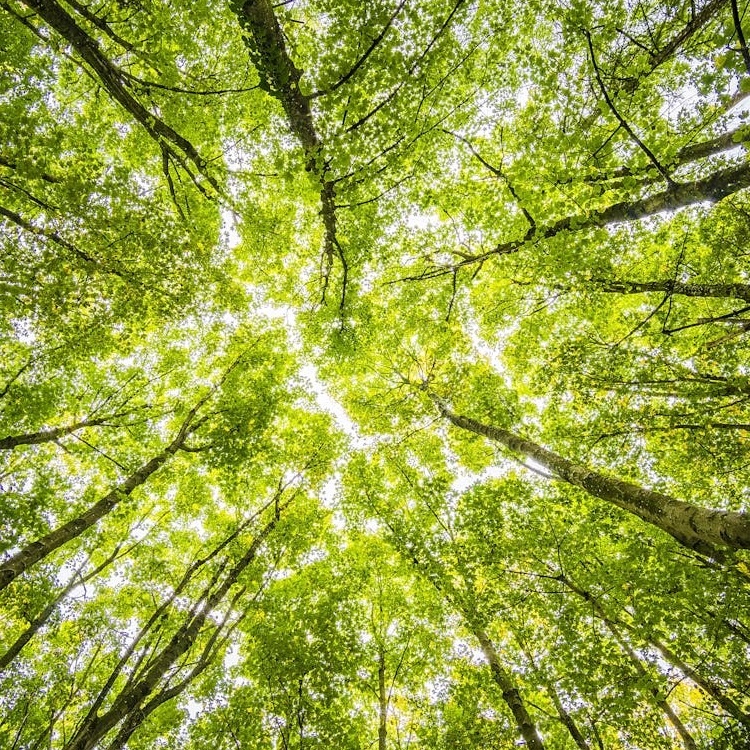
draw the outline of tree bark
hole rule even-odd
[[[649,674],[639,657],[631,646],[623,637],[615,623],[610,619],[606,615],[597,599],[588,592],[579,587],[562,573],[557,579],[569,589],[591,604],[596,617],[602,621],[631,661],[639,677],[645,680],[650,685],[649,691],[655,700],[655,704],[663,711],[669,721],[680,736],[687,750],[698,750],[694,739],[687,730],[669,704],[661,695],[657,687],[653,685]]]
[[[544,750],[544,744],[536,727],[528,712],[518,689],[515,684],[511,674],[503,666],[501,660],[494,645],[485,631],[476,625],[470,624],[470,628],[480,644],[481,649],[490,667],[493,679],[500,689],[504,700],[514,716],[518,729],[524,740],[527,748],[534,750]]]
[[[516,453],[532,459],[567,483],[581,488],[591,495],[610,503],[638,517],[670,535],[681,544],[703,555],[719,560],[725,557],[720,548],[750,549],[750,514],[740,512],[703,508],[629,482],[603,475],[585,466],[573,462],[514,433],[452,412],[442,399],[431,393],[432,398],[442,415],[457,427],[491,439]]]
[[[662,697],[658,688],[653,685],[648,689],[655,701],[656,705],[660,708],[679,735],[686,750],[698,750],[694,739],[666,700]],[[651,677],[638,656],[630,645],[622,636],[611,621],[605,620],[605,624],[626,654],[640,677],[650,683]]]
[[[538,679],[542,682],[554,705],[561,723],[565,726],[574,741],[580,750],[590,750],[590,746],[584,737],[575,721],[565,708],[554,684],[543,675],[529,649],[521,641],[517,634],[516,638],[519,642]]]
[[[750,163],[746,162],[719,170],[703,178],[670,186],[666,190],[634,200],[622,201],[588,213],[566,216],[547,226],[537,226],[534,232],[520,238],[501,243],[488,251],[474,255],[462,254],[462,260],[452,265],[443,265],[428,269],[416,276],[406,277],[402,280],[424,280],[452,273],[461,268],[481,263],[495,256],[514,254],[529,244],[551,238],[563,232],[574,232],[621,223],[626,223],[657,215],[662,212],[673,211],[704,202],[715,203],[726,197],[750,186]]]
[[[382,645],[379,650],[378,659],[378,679],[379,713],[378,742],[378,750],[386,750],[387,740],[387,695],[385,677],[385,652]]]
[[[460,603],[449,593],[450,585],[445,587],[439,575],[432,571],[419,560],[413,547],[407,545],[403,551],[415,565],[422,576],[432,584],[438,592],[450,602],[462,615],[468,629],[477,639],[490,668],[493,679],[501,690],[503,699],[510,710],[516,722],[518,730],[527,746],[533,750],[544,750],[544,744],[536,727],[515,684],[512,674],[503,666],[502,661],[490,638],[477,620],[475,612],[465,601]],[[391,530],[395,532],[389,523]]]
[[[661,653],[664,659],[675,667],[716,701],[727,713],[746,727],[750,728],[750,717],[713,682],[692,668],[665,644],[653,636],[649,636],[645,639]]]
[[[76,538],[110,512],[121,502],[129,497],[136,488],[143,484],[183,446],[188,436],[199,426],[200,422],[192,425],[196,410],[192,410],[182,425],[175,439],[159,454],[143,465],[104,497],[80,515],[31,543],[0,564],[0,590],[4,589],[19,575],[32,567],[60,547]]]
[[[129,714],[118,731],[116,736],[106,750],[120,750],[128,741],[132,735],[151,713],[164,703],[180,695],[190,684],[197,677],[211,664],[238,624],[244,618],[244,614],[231,626],[225,636],[217,643],[228,618],[229,611],[214,631],[197,661],[186,676],[176,684],[163,688],[142,707]],[[244,592],[244,588],[234,598],[229,608],[230,613],[235,603]]]
[[[582,750],[590,750],[590,746],[583,736],[573,718],[566,710],[554,686],[550,684],[545,684],[560,719],[563,724],[567,729],[577,746]]]
[[[324,300],[334,256],[338,256],[342,264],[343,275],[341,305],[343,309],[347,277],[347,263],[337,236],[337,223],[334,181],[329,178],[328,165],[322,158],[322,141],[316,129],[310,102],[312,98],[302,93],[298,84],[303,72],[296,67],[287,50],[283,33],[270,0],[247,0],[238,11],[240,25],[250,34],[246,39],[252,61],[255,65],[261,78],[261,87],[280,102],[286,114],[290,130],[303,147],[307,160],[306,169],[319,177],[321,211],[325,232],[324,253],[325,271],[323,275],[323,296]]]
[[[62,437],[72,434],[87,427],[105,426],[113,420],[132,414],[134,410],[118,412],[99,417],[82,419],[71,424],[59,427],[40,430],[36,432],[16,435],[10,435],[0,439],[0,450],[9,450],[22,445],[34,445],[57,440]]]
[[[692,297],[741,299],[750,302],[750,284],[740,283],[712,284],[690,283],[682,283],[668,279],[643,282],[596,279],[592,279],[592,282],[600,286],[601,290],[608,293],[635,294],[654,292],[660,292]]]
[[[172,637],[167,645],[153,658],[142,676],[132,684],[127,685],[102,715],[95,715],[81,725],[73,737],[64,745],[63,750],[90,750],[111,730],[129,717],[137,719],[135,726],[129,728],[130,734],[147,715],[142,705],[176,661],[192,647],[208,616],[223,599],[242,573],[254,559],[261,545],[279,522],[274,516],[255,537],[247,551],[216,589],[209,593],[213,581],[200,599],[205,601],[196,614],[190,613],[184,623]]]

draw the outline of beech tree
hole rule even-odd
[[[749,239],[750,53],[747,8],[736,0],[689,2],[435,0],[163,2],[156,0],[4,0],[0,5],[0,718],[0,746],[14,750],[179,747],[189,750],[477,748],[730,750],[750,744],[750,503]]]

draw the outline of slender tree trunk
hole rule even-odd
[[[110,512],[121,502],[129,497],[134,490],[141,485],[181,448],[190,434],[200,423],[191,424],[195,415],[194,409],[183,423],[176,438],[160,453],[138,469],[119,485],[100,500],[77,517],[31,543],[0,564],[0,591],[8,586],[16,577],[36,564],[60,547],[76,538]]]
[[[407,546],[403,551],[415,565],[425,579],[429,581],[446,600],[461,613],[468,629],[478,640],[495,682],[500,687],[503,699],[510,710],[516,722],[518,730],[527,746],[533,750],[545,750],[541,736],[528,712],[511,673],[504,667],[501,659],[488,635],[478,622],[475,614],[465,601],[460,605],[450,593],[450,585],[445,587],[440,576],[421,563],[412,547]],[[389,526],[393,532],[393,527]]]
[[[605,292],[625,294],[636,294],[652,292],[660,292],[693,297],[710,298],[729,298],[750,301],[750,284],[738,283],[714,284],[686,283],[677,282],[669,279],[645,282],[593,279],[592,282],[600,286],[601,290]]]
[[[582,465],[577,464],[507,430],[479,422],[451,411],[442,399],[431,394],[442,415],[457,427],[491,439],[516,453],[532,459],[561,479],[644,520],[669,534],[681,544],[701,554],[717,559],[723,559],[724,555],[715,545],[739,549],[750,549],[750,515],[746,513],[703,508],[619,479],[608,477]]]
[[[153,628],[159,630],[159,624],[166,616],[167,611],[177,597],[181,595],[197,571],[214,558],[242,533],[265,510],[278,502],[276,496],[271,502],[267,504],[259,511],[243,522],[228,536],[208,554],[192,563],[187,569],[182,578],[170,596],[166,598],[152,614],[137,634],[123,654],[91,706],[82,723],[84,726],[94,720],[99,709],[106,699],[120,674],[140,643]]]
[[[197,662],[186,676],[179,682],[160,691],[141,708],[131,712],[123,723],[113,741],[108,746],[107,750],[119,750],[125,745],[136,730],[151,713],[164,703],[180,695],[198,675],[202,673],[211,664],[238,624],[244,618],[244,614],[231,626],[226,634],[217,645],[218,640],[234,605],[244,592],[244,588],[235,597],[220,625],[215,628],[214,632],[204,648]]]
[[[195,614],[191,612],[185,622],[172,637],[167,645],[153,658],[143,674],[133,683],[126,686],[102,715],[96,715],[82,724],[63,750],[90,750],[111,730],[130,716],[135,716],[139,723],[146,717],[142,705],[170,669],[194,644],[209,615],[224,598],[239,576],[254,559],[262,543],[272,531],[279,521],[274,517],[256,536],[244,555],[215,590],[209,593],[213,580],[200,599],[205,602]]]
[[[572,716],[565,709],[554,685],[547,683],[545,685],[562,723],[567,729],[577,746],[582,750],[590,750],[590,746],[583,736]]]
[[[750,728],[750,717],[710,679],[705,677],[687,664],[673,651],[665,644],[653,636],[648,636],[647,641],[662,654],[665,660],[674,666],[715,700],[727,713],[745,726]]]
[[[698,750],[696,742],[669,704],[661,695],[660,690],[652,683],[648,690],[654,698],[656,704],[663,712],[680,737],[686,750]],[[620,646],[624,650],[640,678],[651,684],[651,677],[638,656],[630,645],[622,636],[613,623],[608,620],[603,620],[606,626]]]
[[[567,711],[564,706],[555,686],[550,680],[546,679],[537,665],[532,653],[526,647],[521,641],[521,639],[516,636],[538,679],[542,682],[554,705],[561,722],[567,729],[577,746],[582,750],[590,750],[590,746],[584,737],[573,718]]]
[[[503,698],[514,716],[518,729],[524,740],[528,749],[535,750],[544,750],[544,745],[537,729],[527,710],[519,691],[515,684],[511,674],[505,669],[494,645],[484,630],[477,626],[470,625],[471,630],[479,642],[482,651],[490,667],[493,679],[501,690]]]
[[[343,283],[341,303],[343,308],[347,277],[347,264],[337,237],[337,220],[335,200],[335,184],[329,173],[328,165],[321,157],[323,143],[316,129],[311,104],[311,97],[302,93],[298,84],[303,72],[296,67],[288,52],[283,32],[274,11],[275,5],[269,0],[248,0],[242,5],[238,15],[240,24],[248,33],[246,40],[252,60],[261,76],[261,86],[280,102],[286,114],[290,130],[303,147],[307,159],[306,170],[319,176],[321,211],[325,232],[325,247],[324,296],[334,256],[338,256],[342,263]]]
[[[26,629],[0,658],[0,671],[4,670],[15,658],[32,638],[47,622],[55,610],[74,588],[92,579],[113,562],[118,556],[120,546],[119,544],[106,560],[85,576],[81,578],[78,574],[74,575],[70,581],[50,603],[31,621]]]
[[[406,276],[404,280],[423,280],[448,274],[456,271],[460,268],[482,263],[494,256],[513,254],[520,251],[529,244],[551,238],[563,232],[576,232],[597,227],[606,227],[613,224],[637,221],[667,211],[673,211],[706,202],[715,203],[750,186],[750,164],[745,163],[719,170],[703,178],[670,186],[665,190],[645,197],[615,203],[590,213],[566,216],[548,225],[537,225],[533,233],[520,238],[500,243],[490,250],[474,255],[465,255],[461,261],[453,265],[442,265],[430,268],[416,276]]]
[[[21,445],[31,445],[54,441],[60,438],[73,433],[86,427],[102,425],[106,418],[91,420],[82,420],[76,423],[62,427],[54,428],[47,430],[41,430],[37,432],[17,435],[11,435],[4,438],[0,439],[0,450],[9,450]]]
[[[640,636],[650,645],[660,651],[664,659],[704,690],[730,715],[746,726],[750,726],[749,717],[712,682],[704,678],[686,664],[667,646],[652,636],[646,637]],[[621,621],[616,622],[609,617],[596,597],[570,580],[566,575],[560,575],[557,579],[574,593],[592,605],[595,615],[604,623],[626,652],[641,676],[645,675],[646,671],[640,659],[620,633],[618,628],[622,627],[637,637],[639,636],[634,627]],[[677,718],[669,705],[664,700],[660,705],[684,740],[682,723],[674,724],[673,718]],[[691,748],[696,747],[692,737],[688,734],[689,740],[686,740],[686,747]],[[653,689],[652,694],[658,697],[658,690]]]
[[[750,716],[743,712],[737,704],[722,691],[720,687],[688,665],[673,651],[669,647],[654,636],[648,636],[638,633],[635,627],[619,619],[610,618],[605,611],[600,601],[593,595],[573,582],[565,574],[557,577],[566,587],[591,604],[597,617],[610,627],[622,627],[637,638],[647,643],[660,652],[663,658],[708,694],[731,716],[741,723],[750,728]]]
[[[379,706],[378,748],[378,750],[386,750],[387,738],[387,696],[385,676],[385,651],[382,644],[379,649],[378,660],[378,684]]]

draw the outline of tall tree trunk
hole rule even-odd
[[[590,750],[590,746],[583,736],[575,721],[565,708],[555,688],[555,686],[549,683],[544,684],[552,700],[559,717],[561,721],[566,728],[576,744],[582,750]]]
[[[500,689],[503,699],[515,719],[518,730],[527,746],[533,750],[545,750],[541,737],[528,711],[511,674],[503,665],[502,660],[490,638],[478,621],[475,613],[466,601],[459,603],[461,598],[454,596],[451,592],[452,585],[445,586],[441,577],[420,561],[413,547],[408,545],[402,550],[415,565],[422,576],[434,586],[437,591],[461,613],[468,629],[477,639],[491,671],[493,679]],[[396,536],[401,541],[392,526],[388,525]]]
[[[179,450],[182,448],[187,438],[202,422],[193,422],[195,415],[195,408],[184,421],[175,439],[159,454],[143,465],[104,497],[80,515],[31,543],[0,564],[0,591],[8,586],[16,577],[36,564],[60,547],[76,538],[110,512],[121,502],[129,497],[134,490],[141,485]]]
[[[620,632],[618,626],[622,623],[616,623],[608,617],[601,604],[592,594],[581,588],[562,573],[558,578],[566,587],[591,604],[596,617],[602,621],[631,661],[639,677],[651,684],[651,678],[641,660],[632,647]],[[663,698],[655,685],[650,685],[649,690],[655,700],[656,705],[662,710],[683,741],[686,750],[698,750],[695,741],[667,701]]]
[[[576,744],[582,750],[590,750],[590,747],[572,716],[566,710],[554,684],[543,675],[536,662],[531,652],[523,643],[517,634],[515,639],[519,642],[537,677],[543,684],[552,701],[559,718],[561,722],[566,728]]]
[[[107,750],[120,750],[128,741],[132,735],[151,713],[164,703],[180,695],[198,675],[202,673],[213,661],[234,630],[244,617],[245,613],[231,626],[226,634],[219,639],[229,615],[235,604],[244,593],[244,589],[235,596],[222,621],[215,629],[197,661],[186,676],[176,684],[163,688],[141,708],[133,711],[126,718]]]
[[[666,645],[654,636],[648,636],[646,640],[661,653],[664,659],[675,667],[713,698],[728,714],[750,729],[750,716],[746,713],[732,700],[725,694],[717,684],[691,667]]]
[[[239,576],[253,561],[261,545],[279,522],[275,516],[255,537],[247,551],[216,589],[210,592],[214,582],[210,582],[200,599],[203,603],[195,613],[195,608],[163,649],[151,660],[143,674],[131,684],[127,685],[102,715],[95,715],[81,725],[62,750],[90,750],[111,730],[129,717],[137,716],[141,722],[145,715],[141,707],[177,660],[192,647],[207,618],[236,582]]]
[[[600,600],[588,591],[580,587],[565,575],[561,575],[556,578],[569,589],[586,601],[592,604],[595,615],[610,627],[622,627],[637,638],[650,645],[660,652],[665,661],[677,669],[716,701],[728,714],[741,723],[750,728],[750,717],[713,682],[688,665],[671,649],[659,639],[654,636],[639,633],[635,627],[619,618],[612,618],[606,612]]]
[[[378,750],[386,750],[387,736],[387,696],[385,676],[385,651],[382,644],[379,649],[378,660],[378,684],[379,706],[378,748]]]
[[[343,308],[348,269],[344,254],[337,236],[337,220],[335,200],[335,183],[330,177],[328,165],[322,158],[322,141],[316,129],[311,104],[311,97],[302,93],[298,84],[303,72],[296,67],[287,50],[284,34],[274,11],[275,5],[269,0],[246,0],[238,13],[240,24],[248,33],[246,40],[252,60],[261,78],[261,86],[280,102],[285,112],[290,130],[303,147],[307,159],[306,170],[319,176],[321,212],[325,231],[323,295],[324,299],[334,255],[341,260],[343,273],[341,307]]]
[[[505,669],[494,645],[485,631],[480,627],[470,624],[470,629],[479,642],[482,651],[490,667],[493,679],[500,689],[504,700],[514,716],[518,729],[524,740],[527,748],[534,750],[544,750],[544,745],[537,729],[527,710],[519,691],[515,684],[511,674]]]
[[[629,482],[603,475],[585,466],[575,463],[512,432],[452,412],[440,397],[430,394],[442,415],[457,427],[488,438],[523,456],[530,458],[561,479],[644,520],[669,534],[681,544],[701,554],[717,559],[723,559],[724,555],[716,545],[737,549],[750,549],[750,515],[746,513],[703,508]]]
[[[83,420],[69,425],[36,432],[16,435],[11,435],[4,438],[0,439],[0,450],[10,450],[21,445],[34,445],[58,440],[60,438],[73,433],[86,427],[102,425],[112,417],[106,417],[92,420]]]

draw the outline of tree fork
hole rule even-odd
[[[299,84],[303,71],[296,67],[287,50],[284,35],[270,0],[248,0],[243,5],[235,1],[232,6],[238,16],[241,26],[250,34],[245,39],[251,58],[257,69],[261,79],[261,87],[280,102],[287,117],[290,130],[303,147],[307,159],[306,170],[318,176],[320,183],[320,205],[325,234],[323,260],[323,303],[334,258],[338,257],[342,263],[343,275],[340,308],[343,312],[347,284],[348,266],[342,249],[337,237],[337,221],[335,201],[335,181],[329,178],[327,163],[322,162],[323,143],[316,129],[310,102],[312,97],[302,93]]]
[[[62,750],[91,750],[99,740],[120,723],[130,717],[142,715],[138,723],[146,716],[146,711],[141,709],[142,704],[152,693],[160,681],[177,660],[193,646],[196,638],[211,613],[221,602],[240,575],[253,561],[262,543],[277,525],[278,521],[274,516],[257,534],[243,556],[230,571],[217,589],[210,593],[206,589],[200,599],[206,602],[195,615],[189,613],[187,619],[151,663],[143,676],[117,696],[107,710],[99,716],[95,715],[80,728]],[[134,731],[135,725],[129,731]]]

